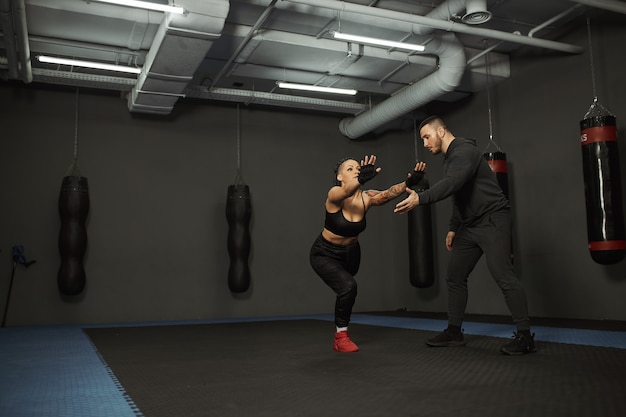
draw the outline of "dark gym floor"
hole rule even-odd
[[[364,416],[533,416],[626,416],[623,388],[626,384],[626,324],[621,322],[532,319],[539,353],[510,358],[497,352],[500,345],[511,340],[514,330],[505,317],[469,316],[463,327],[469,344],[461,349],[426,348],[423,341],[445,328],[444,315],[405,312],[355,313],[349,332],[362,349],[356,354],[341,354],[331,350],[333,326],[331,314],[247,319],[54,326],[20,326],[0,328],[0,417],[181,417],[204,416],[325,416],[334,413]]]

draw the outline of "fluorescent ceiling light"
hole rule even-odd
[[[146,1],[130,0],[87,0],[90,1],[101,2],[114,4],[145,9],[165,12],[181,14],[186,13],[183,7],[154,3]]]
[[[131,73],[138,74],[141,72],[141,68],[117,65],[88,61],[77,60],[71,59],[51,57],[42,55],[37,56],[37,58],[40,62],[74,66],[98,69],[121,72]]]
[[[313,85],[298,84],[285,82],[277,82],[277,84],[280,88],[319,92],[339,94],[350,95],[357,95],[357,90],[351,89],[346,89],[330,87],[326,87]]]
[[[357,43],[361,43],[377,45],[400,49],[419,51],[424,51],[425,47],[421,45],[398,42],[381,39],[348,34],[337,32],[332,32],[335,39],[338,39],[356,42]]]

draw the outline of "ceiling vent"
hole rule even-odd
[[[486,0],[466,0],[466,13],[461,19],[463,23],[473,25],[477,25],[482,24],[490,20],[492,16],[491,12],[488,11],[486,5]]]

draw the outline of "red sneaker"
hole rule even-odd
[[[357,345],[349,338],[348,332],[344,330],[345,331],[335,332],[335,340],[334,344],[333,349],[339,352],[357,352],[359,349]]]

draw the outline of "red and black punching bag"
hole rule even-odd
[[[251,204],[249,188],[247,185],[238,184],[228,186],[228,191],[226,209],[226,215],[229,226],[227,244],[230,261],[228,276],[228,285],[231,292],[240,293],[247,291],[250,285],[250,271],[248,263],[248,259],[251,247],[251,240],[249,226],[251,215]]]
[[[624,259],[626,252],[626,242],[624,222],[624,213],[622,204],[621,183],[616,123],[615,116],[608,114],[590,116],[586,115],[584,119],[580,121],[584,184],[586,203],[587,226],[589,251],[593,260],[598,263],[606,265],[616,263]]]
[[[57,281],[60,292],[66,295],[79,295],[83,290],[86,283],[86,275],[83,263],[87,242],[86,221],[89,210],[89,194],[87,178],[80,176],[64,176],[59,196],[58,207],[61,220],[61,225],[58,243],[61,260],[61,264],[57,276]]]
[[[483,154],[489,165],[493,173],[495,173],[497,181],[503,191],[505,196],[509,199],[508,180],[508,169],[506,157],[506,153],[499,151],[494,152],[487,152]]]
[[[433,285],[434,281],[434,260],[432,230],[432,224],[431,205],[419,205],[412,210],[408,212],[409,264],[409,276],[411,285],[418,288],[427,288]],[[428,181],[424,175],[420,180],[412,189],[418,192],[424,191],[430,187]]]
[[[494,152],[485,152],[483,155],[485,158],[492,171],[496,175],[496,179],[498,184],[502,190],[506,198],[510,200],[509,196],[508,175],[508,168],[506,156],[506,153],[499,151]],[[511,260],[514,260],[514,255],[512,251],[513,245],[511,242]]]

